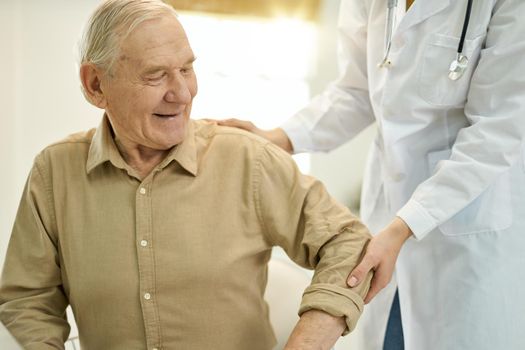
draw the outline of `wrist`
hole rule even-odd
[[[391,227],[394,234],[397,238],[403,242],[404,242],[410,237],[413,235],[413,232],[403,219],[399,217],[395,217],[392,223],[391,222]]]
[[[277,128],[267,131],[267,139],[289,153],[293,153],[293,146],[288,136],[282,128]]]

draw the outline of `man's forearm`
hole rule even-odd
[[[285,347],[285,350],[327,350],[331,348],[346,329],[346,325],[344,317],[335,317],[322,311],[315,310],[311,310],[302,314],[300,319],[291,334]]]

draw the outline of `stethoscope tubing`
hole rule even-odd
[[[464,21],[461,35],[460,40],[457,51],[458,54],[462,54],[465,40],[469,24],[470,19],[473,0],[468,0],[467,5]]]

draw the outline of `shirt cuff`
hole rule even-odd
[[[352,331],[355,327],[364,307],[363,299],[356,293],[347,288],[340,287],[330,284],[315,284],[308,287],[303,294],[301,305],[299,311],[299,316],[308,311],[313,310],[318,310],[323,311],[335,317],[345,317],[347,327],[342,335],[345,335]]]
[[[290,140],[292,144],[293,148],[293,153],[299,153],[311,151],[313,150],[313,143],[310,136],[308,128],[305,127],[306,123],[302,122],[300,114],[296,114],[280,126],[285,132]]]
[[[437,223],[435,219],[426,211],[426,209],[413,199],[411,199],[398,211],[396,215],[402,219],[410,228],[412,230],[413,234],[417,240],[421,240],[430,232],[437,227]]]

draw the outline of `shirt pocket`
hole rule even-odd
[[[463,50],[463,54],[469,59],[467,67],[463,75],[457,80],[454,81],[448,78],[450,64],[456,59],[460,38],[436,33],[431,35],[424,49],[419,75],[419,93],[422,98],[431,105],[440,106],[454,106],[463,105],[466,101],[471,78],[478,60],[484,36],[480,36],[474,39],[465,40]]]
[[[512,213],[510,183],[510,173],[508,171],[503,174],[490,186],[468,205],[451,218],[439,226],[439,230],[445,235],[452,236],[501,231],[509,227],[512,223]],[[452,151],[448,149],[429,153],[427,157],[430,173],[434,173],[439,167],[442,160],[449,159]],[[447,205],[447,203],[442,203],[442,205]]]

